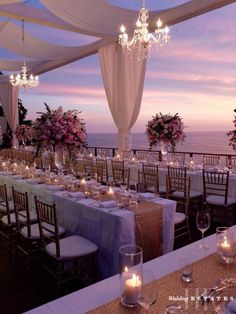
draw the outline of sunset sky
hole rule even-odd
[[[225,131],[232,128],[233,111],[236,107],[236,4],[233,4],[171,27],[171,39],[169,45],[158,52],[154,53],[148,61],[142,104],[139,118],[132,132],[144,132],[146,123],[156,112],[169,113],[179,113],[189,131]],[[98,54],[47,73],[40,76],[40,86],[36,89],[31,89],[26,92],[21,92],[20,97],[29,113],[28,118],[36,118],[36,112],[44,110],[44,101],[53,109],[61,105],[65,109],[77,109],[81,111],[89,133],[97,132],[117,132],[109,110],[103,86],[99,65]],[[75,40],[78,35],[51,29],[45,38],[44,28],[34,26],[30,30],[43,38],[62,45],[76,45]],[[146,0],[146,7],[150,9],[164,8],[185,2],[181,1],[166,0],[158,1]],[[113,1],[108,2],[126,7],[139,9],[140,1]],[[79,37],[85,42],[90,39]],[[58,31],[61,34],[58,39]]]

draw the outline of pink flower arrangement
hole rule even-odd
[[[233,121],[235,129],[230,131],[225,134],[230,137],[229,140],[229,146],[232,146],[233,150],[235,150],[236,152],[236,114],[235,115]],[[236,113],[236,112],[236,108],[234,111]]]
[[[33,125],[34,135],[33,139],[33,143],[37,148],[37,150],[43,148],[51,150],[59,149],[63,149],[67,150],[70,155],[77,152],[82,146],[86,146],[87,140],[87,135],[84,121],[78,117],[79,113],[77,110],[70,110],[66,112],[63,111],[62,106],[55,110],[51,110],[48,105],[45,104],[46,108],[46,113],[39,113],[42,115],[34,121]]]
[[[158,144],[162,141],[163,142],[168,142],[171,146],[172,150],[174,150],[177,143],[181,143],[185,140],[186,136],[183,131],[184,129],[184,125],[181,118],[179,116],[177,112],[175,115],[168,114],[164,114],[160,113],[155,116],[154,115],[152,120],[148,121],[148,123],[146,126],[146,133],[148,137],[150,149]]]
[[[15,130],[16,137],[20,145],[27,145],[31,144],[32,138],[32,127],[27,125],[18,125]]]

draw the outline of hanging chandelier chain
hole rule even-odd
[[[24,33],[24,19],[22,19],[22,38],[23,52],[23,61],[25,67],[25,43],[24,38],[25,40]]]
[[[24,23],[24,19],[22,19],[22,39],[23,57],[23,65],[20,73],[18,73],[15,77],[14,75],[10,75],[10,83],[12,86],[19,87],[23,87],[24,89],[28,87],[37,87],[39,83],[38,76],[35,76],[35,78],[32,74],[28,76],[27,71],[28,71],[25,60],[25,42]]]

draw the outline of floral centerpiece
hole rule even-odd
[[[41,148],[47,149],[52,151],[56,151],[56,149],[62,149],[68,152],[70,156],[77,152],[81,147],[86,146],[87,142],[87,135],[85,127],[85,123],[78,116],[80,112],[76,110],[71,110],[64,112],[61,106],[55,110],[51,110],[47,104],[45,104],[46,108],[46,113],[39,113],[41,116],[36,119],[33,124],[34,135],[33,138],[33,144],[37,149],[37,153]]]
[[[225,134],[228,134],[226,135],[230,137],[229,140],[229,146],[232,146],[233,150],[235,150],[236,152],[236,109],[234,110],[235,114],[234,119],[233,121],[235,129],[230,131]]]
[[[153,119],[149,121],[146,127],[146,133],[148,137],[150,149],[154,146],[163,142],[168,143],[171,147],[174,152],[175,147],[177,143],[183,143],[186,137],[183,131],[184,129],[184,125],[181,118],[179,116],[177,112],[175,115],[158,113],[154,117],[153,115]]]
[[[17,126],[15,130],[16,137],[20,145],[30,145],[32,141],[32,127],[28,125],[17,125]]]

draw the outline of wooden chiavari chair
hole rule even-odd
[[[175,241],[180,238],[184,238],[186,234],[191,242],[191,235],[189,225],[189,210],[190,194],[191,178],[183,177],[177,177],[171,176],[167,173],[166,180],[167,185],[166,190],[167,190],[166,195],[167,199],[172,199],[177,201],[177,211],[175,214]]]
[[[113,169],[113,182],[116,186],[120,186],[123,185],[127,186],[127,189],[129,189],[130,185],[130,169],[120,169],[116,168],[118,169]]]
[[[223,172],[215,172],[203,170],[203,178],[204,198],[204,202],[207,207],[212,211],[213,215],[219,213],[220,218],[224,218],[225,223],[229,225],[230,224],[229,215],[230,209],[233,215],[233,209],[236,209],[236,198],[230,197],[228,196],[229,176],[229,171]],[[222,212],[223,209],[223,214]]]
[[[96,161],[96,171],[98,179],[101,183],[107,183],[108,181],[108,172],[107,159],[103,159],[97,158]]]
[[[137,149],[135,156],[136,154],[136,158],[139,160],[147,160],[148,152],[146,151],[139,151]]]
[[[228,157],[226,161],[227,165],[227,167],[228,167],[233,170],[236,170],[236,156],[231,156],[229,157]]]
[[[157,174],[153,173],[147,173],[139,171],[138,172],[138,177],[137,192],[151,192],[157,194],[159,193],[159,187],[158,172]]]
[[[0,231],[0,235],[4,237],[8,242],[8,250],[10,255],[10,259],[12,257],[11,252],[12,254],[12,245],[16,235],[16,223],[14,211],[14,207],[13,202],[8,200],[7,188],[6,185],[0,185],[0,202],[1,200],[0,206],[0,210],[2,215],[0,219],[1,224]]]
[[[90,175],[89,176],[94,174],[94,168],[93,157],[83,157],[83,159],[84,171],[86,175]]]
[[[184,165],[185,161],[185,154],[183,153],[174,153],[173,152],[172,157],[173,162],[178,163],[180,165]]]
[[[95,261],[96,254],[98,249],[97,245],[83,237],[76,235],[71,236],[62,238],[60,236],[58,221],[57,209],[55,204],[51,205],[40,201],[35,196],[35,201],[37,214],[39,225],[40,235],[44,250],[48,258],[50,258],[57,264],[56,272],[48,266],[51,264],[46,264],[44,265],[47,271],[56,279],[58,291],[60,289],[60,285],[65,282],[79,276],[78,270],[78,266],[77,262],[82,259],[87,258],[93,258]],[[64,265],[66,261],[73,261],[70,267],[68,264]]]
[[[37,244],[39,244],[40,235],[39,234],[39,229],[37,221],[37,216],[35,212],[31,211],[29,207],[28,194],[27,192],[23,193],[16,191],[12,186],[12,193],[14,205],[15,218],[16,224],[17,240],[16,247],[15,264],[17,261],[18,255],[18,251],[29,257],[30,257],[33,252],[36,248]]]
[[[204,155],[203,158],[203,163],[204,167],[207,166],[218,166],[220,163],[220,156],[210,155]]]

